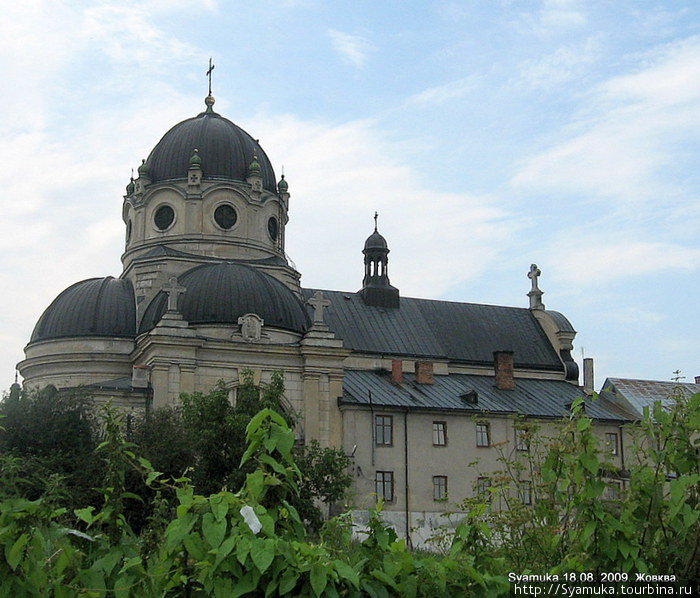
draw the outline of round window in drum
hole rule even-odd
[[[279,229],[278,231],[278,222],[276,218],[272,217],[268,221],[268,232],[270,237],[273,241],[277,241]]]
[[[231,229],[235,224],[237,220],[237,214],[234,208],[229,204],[221,204],[216,209],[214,213],[214,218],[217,225],[225,230]]]
[[[163,205],[156,210],[154,217],[154,223],[157,229],[161,231],[167,230],[171,226],[174,221],[175,217],[175,213],[172,207],[167,205]]]

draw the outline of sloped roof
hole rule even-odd
[[[399,385],[392,384],[388,373],[352,370],[345,372],[342,404],[370,405],[370,398],[373,405],[394,408],[431,411],[443,410],[479,413],[483,412],[513,414],[535,417],[560,418],[568,415],[570,402],[583,395],[580,389],[565,381],[516,378],[515,390],[502,390],[494,387],[494,377],[462,374],[434,375],[434,384],[416,384],[414,374],[404,374],[404,382]],[[603,398],[594,401],[586,400],[585,413],[595,419],[623,422],[636,419],[633,414]],[[474,405],[460,398],[470,391],[477,391],[479,401]]]
[[[607,378],[600,393],[611,400],[619,403],[622,399],[629,404],[640,417],[645,407],[651,407],[654,403],[659,401],[666,406],[672,402],[671,397],[679,393],[692,394],[700,392],[700,384],[669,381],[662,381],[616,378]]]
[[[510,350],[514,352],[515,367],[562,372],[563,365],[530,309],[401,297],[399,308],[387,308],[366,305],[357,293],[323,290],[323,295],[332,302],[324,313],[325,323],[344,341],[345,347],[357,352],[373,354],[442,359],[478,365],[492,365],[493,351]],[[303,289],[305,297],[310,298],[317,289]]]

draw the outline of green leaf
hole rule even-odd
[[[212,513],[205,513],[202,519],[202,531],[205,539],[213,548],[217,548],[222,542],[225,536],[227,527],[227,523],[225,519],[217,521]]]
[[[335,568],[341,578],[345,579],[351,582],[354,586],[359,588],[359,576],[357,572],[348,564],[344,562],[339,560],[335,560],[334,563]]]
[[[296,585],[299,578],[299,572],[289,569],[284,573],[281,579],[279,585],[279,594],[282,595],[289,593]]]
[[[5,554],[7,562],[11,569],[15,570],[19,563],[22,557],[24,547],[31,537],[27,533],[23,533],[8,550],[9,543],[5,547]]]
[[[94,520],[93,513],[94,509],[93,505],[88,507],[74,510],[75,515],[81,520],[90,525]]]
[[[247,558],[250,552],[251,544],[250,540],[246,537],[240,537],[238,542],[236,546],[236,557],[240,564],[244,565]]]
[[[265,572],[271,564],[274,559],[274,549],[272,541],[267,539],[256,539],[251,542],[250,554],[254,564],[261,573]]]
[[[319,564],[315,564],[311,566],[310,575],[310,580],[312,588],[316,596],[321,596],[327,584],[327,573],[325,568]]]

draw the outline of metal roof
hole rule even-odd
[[[633,408],[636,413],[641,416],[645,407],[651,407],[656,402],[660,402],[665,405],[669,405],[672,401],[671,397],[679,393],[688,394],[700,393],[700,384],[669,381],[661,381],[615,378],[607,378],[603,385],[601,394],[618,403],[624,401]]]
[[[238,324],[238,318],[248,313],[255,313],[263,319],[266,326],[304,333],[308,326],[307,314],[301,302],[287,286],[271,276],[253,267],[236,263],[224,262],[195,267],[179,277],[179,282],[186,290],[178,302],[178,309],[186,321],[192,324]],[[146,309],[138,332],[145,332],[155,327],[166,312],[168,296],[164,291],[160,291]]]
[[[560,418],[568,415],[570,402],[583,395],[581,389],[565,381],[517,378],[515,390],[501,390],[494,387],[494,377],[462,374],[434,375],[434,384],[416,384],[414,374],[404,374],[404,382],[398,386],[392,383],[388,372],[350,370],[345,372],[342,404],[370,406],[370,392],[371,403],[376,406],[405,409],[435,411],[443,410],[478,413],[482,412],[516,414],[534,417],[549,417]],[[586,400],[586,413],[594,419],[617,421],[629,421],[635,419],[634,415],[610,404],[607,400],[601,399],[594,401]],[[476,404],[471,404],[460,397],[470,391],[476,391],[478,399]]]
[[[104,278],[95,278],[82,281],[74,284],[60,293],[44,312],[38,321],[33,331],[30,342],[36,342],[50,339],[93,336],[134,338],[136,333],[136,310],[134,292],[131,282],[127,279],[116,279],[109,276]]]
[[[260,165],[264,188],[276,193],[276,183],[274,171],[268,158],[256,140],[234,123],[214,112],[204,112],[195,117],[182,121],[170,129],[155,146],[146,161],[151,181],[156,182],[175,179],[183,179],[187,177],[190,158],[196,148],[201,159],[201,166],[204,178],[221,178],[237,180],[245,180],[254,154]]]
[[[398,309],[366,305],[357,293],[323,290],[323,295],[332,302],[324,314],[326,324],[344,341],[345,347],[357,352],[386,355],[443,359],[480,365],[493,364],[493,352],[499,350],[512,350],[516,367],[562,372],[563,365],[530,309],[401,297]],[[308,299],[317,289],[303,289],[304,294]]]

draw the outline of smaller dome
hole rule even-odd
[[[278,183],[278,191],[281,193],[286,193],[288,190],[288,184],[286,180],[285,179],[285,175],[283,174],[282,173],[280,181]]]
[[[386,239],[379,233],[375,230],[367,239],[364,246],[364,251],[373,250],[379,250],[388,251],[388,245]]]
[[[248,313],[254,313],[261,317],[267,326],[303,333],[309,326],[308,316],[301,302],[288,287],[273,277],[247,265],[227,262],[195,267],[178,277],[178,281],[186,290],[179,300],[178,309],[186,321],[192,324],[213,324],[238,325],[238,318]],[[140,325],[139,333],[154,329],[167,310],[167,294],[161,290],[147,307]]]
[[[129,197],[133,194],[135,190],[135,186],[133,176],[132,176],[129,183],[127,184],[126,189],[126,193],[127,197]]]
[[[141,164],[138,168],[138,174],[141,176],[149,176],[150,172],[150,169],[145,159],[143,159]]]
[[[134,338],[136,334],[136,311],[134,291],[131,282],[127,279],[117,279],[110,277],[89,279],[76,283],[62,292],[58,296],[44,312],[37,323],[31,336],[30,343],[51,339],[89,336]]]

